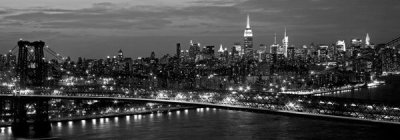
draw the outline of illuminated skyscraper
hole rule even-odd
[[[250,19],[248,14],[247,17],[247,23],[246,27],[244,31],[244,45],[245,53],[248,54],[252,53],[253,51],[252,52],[253,46],[253,35],[250,25]]]
[[[120,49],[118,52],[118,60],[122,60],[124,58],[122,50]]]
[[[365,45],[368,46],[370,45],[370,38],[368,32],[365,39]]]
[[[219,47],[218,53],[223,53],[224,51],[222,44],[220,44],[220,49]]]
[[[338,40],[336,44],[336,47],[338,51],[342,51],[345,52],[346,50],[346,45],[344,40]]]
[[[288,57],[288,53],[287,52],[289,44],[289,42],[288,38],[289,38],[286,33],[286,29],[285,27],[284,37],[282,41],[282,49],[280,50],[282,50],[285,57]]]
[[[196,57],[196,55],[200,54],[201,50],[200,47],[200,43],[193,43],[192,39],[190,42],[189,53],[189,57],[194,60]]]
[[[237,43],[234,43],[233,47],[238,56],[242,57],[244,54],[244,50],[240,43],[236,42]]]
[[[276,42],[276,33],[274,37],[274,42],[270,47],[270,53],[273,54],[277,54],[278,52],[279,43],[278,45]]]

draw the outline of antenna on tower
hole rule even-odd
[[[250,27],[250,18],[248,13],[247,16],[247,23],[246,28],[249,29]]]
[[[286,37],[287,36],[286,31],[286,25],[285,28],[284,37]]]

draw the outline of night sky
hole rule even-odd
[[[340,39],[349,41],[353,38],[364,38],[368,32],[373,43],[384,43],[400,36],[400,0],[101,0],[0,0],[0,53],[4,53],[15,46],[20,37],[26,40],[43,40],[52,48],[63,55],[75,58],[81,56],[88,58],[104,58],[108,55],[115,55],[119,49],[123,50],[127,57],[150,56],[151,51],[155,51],[157,58],[167,53],[175,54],[175,44],[180,42],[186,50],[191,39],[204,45],[217,45],[222,44],[230,49],[234,42],[243,42],[243,31],[245,27],[246,15],[250,14],[251,21],[254,37],[254,46],[258,49],[261,43],[269,45],[273,43],[273,36],[276,32],[279,42],[282,38],[285,26],[288,32],[290,45],[301,46],[305,44],[316,43],[331,44]]]

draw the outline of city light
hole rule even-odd
[[[394,123],[400,123],[400,106],[390,101],[395,96],[389,96],[384,92],[376,94],[372,92],[382,86],[393,84],[393,80],[400,74],[400,50],[398,49],[400,38],[380,44],[375,44],[370,41],[370,34],[366,34],[365,39],[351,38],[343,38],[329,42],[319,42],[306,45],[289,43],[289,36],[294,29],[287,34],[286,27],[280,31],[279,43],[275,34],[274,43],[262,44],[258,48],[253,40],[253,30],[250,25],[250,18],[248,14],[246,25],[242,33],[242,41],[228,45],[221,44],[219,49],[208,42],[200,43],[187,40],[185,48],[181,48],[180,43],[176,47],[176,53],[166,55],[153,52],[149,55],[144,54],[136,58],[125,56],[121,49],[116,53],[96,58],[89,56],[82,56],[78,58],[63,57],[65,53],[53,51],[42,41],[18,41],[13,49],[7,48],[4,55],[0,55],[0,65],[1,125],[8,126],[18,123],[33,123],[44,121],[56,123],[57,128],[62,128],[62,122],[71,129],[80,120],[83,126],[92,119],[92,124],[96,124],[98,118],[100,125],[112,124],[119,121],[119,116],[124,121],[130,121],[129,115],[133,115],[134,121],[145,121],[148,113],[151,119],[159,119],[164,117],[153,118],[154,115],[171,117],[178,116],[182,112],[187,117],[190,109],[198,115],[208,114],[210,109],[223,108],[228,108],[252,111],[280,112],[313,115],[339,116],[364,120],[383,121]],[[388,96],[379,101],[379,95]],[[394,92],[397,90],[387,90],[387,92]],[[172,111],[176,111],[177,115],[173,115]],[[1,127],[1,134],[5,128]]]

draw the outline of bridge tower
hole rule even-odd
[[[46,44],[42,41],[38,41],[32,42],[20,40],[18,44],[19,49],[18,54],[17,73],[19,77],[19,81],[20,87],[25,88],[30,86],[37,87],[43,86],[44,84],[46,74],[45,61],[43,49],[45,45]]]
[[[45,79],[47,71],[46,70],[46,66],[43,49],[44,49],[45,43],[42,41],[29,42],[29,41],[20,40],[18,43],[19,50],[18,51],[17,74],[19,82],[19,87],[20,91],[24,90],[28,90],[33,91],[33,94],[40,94],[44,88]],[[13,100],[13,107],[12,105],[14,111],[12,127],[13,134],[16,136],[29,136],[32,124],[33,124],[33,130],[35,135],[44,135],[49,133],[51,129],[51,125],[49,120],[48,111],[48,99],[39,99],[25,98],[18,95],[23,93],[21,91],[14,96]],[[28,115],[27,105],[33,105],[36,112],[32,115]]]

